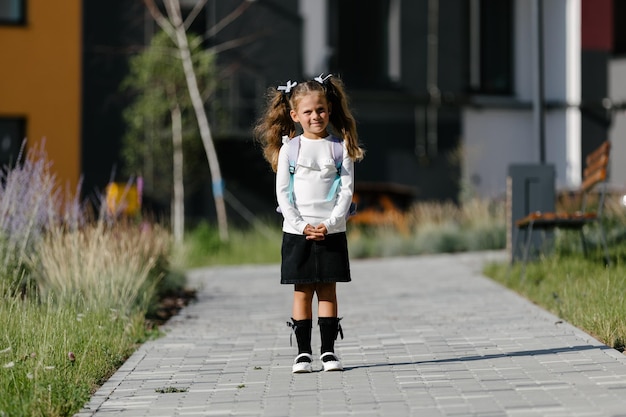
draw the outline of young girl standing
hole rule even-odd
[[[260,141],[266,159],[276,173],[276,194],[280,210],[284,217],[282,246],[281,283],[294,285],[292,320],[289,324],[296,336],[298,351],[292,369],[294,373],[311,373],[313,360],[311,342],[313,312],[312,303],[315,295],[318,301],[318,321],[321,339],[321,360],[324,371],[336,371],[344,369],[334,351],[334,343],[341,329],[337,305],[336,282],[351,282],[346,235],[346,219],[352,200],[354,184],[354,162],[363,159],[364,151],[359,147],[355,120],[348,105],[348,99],[342,81],[330,75],[299,83],[289,81],[285,86],[270,89],[266,111],[255,127],[255,137]],[[302,133],[296,137],[296,123],[301,127]]]

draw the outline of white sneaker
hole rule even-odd
[[[343,367],[341,363],[337,357],[333,352],[326,352],[319,357],[322,362],[324,371],[342,371]]]
[[[302,353],[295,358],[294,363],[292,367],[292,373],[312,373],[312,364],[313,358],[311,354],[306,353]]]

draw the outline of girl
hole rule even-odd
[[[264,114],[255,127],[255,136],[262,145],[265,157],[276,174],[276,194],[280,210],[284,217],[282,247],[281,284],[294,284],[292,322],[288,324],[296,335],[298,350],[292,369],[295,374],[312,372],[311,334],[312,330],[312,302],[315,294],[318,301],[318,321],[321,339],[321,360],[324,371],[343,370],[342,365],[334,351],[334,344],[339,332],[343,336],[338,316],[336,282],[351,282],[346,235],[346,219],[353,195],[354,173],[354,161],[362,160],[364,153],[358,143],[355,120],[349,107],[343,83],[338,78],[330,76],[300,83],[290,82],[285,86],[270,89],[267,106]],[[296,124],[300,125],[303,134],[296,137]],[[340,138],[331,135],[330,130]]]

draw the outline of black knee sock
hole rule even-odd
[[[292,317],[292,323],[288,323],[295,333],[298,347],[298,354],[305,353],[312,354],[311,342],[312,324],[312,319],[298,320],[294,320]]]
[[[334,352],[334,344],[337,337],[340,332],[343,340],[343,334],[340,323],[339,323],[341,319],[336,317],[318,317],[318,324],[320,328],[321,346],[321,354],[328,352]]]

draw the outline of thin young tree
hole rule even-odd
[[[146,185],[151,186],[153,197],[158,194],[158,189],[172,189],[171,210],[172,227],[175,240],[181,242],[184,235],[184,171],[183,142],[186,136],[188,141],[197,137],[183,132],[183,126],[190,123],[183,120],[191,108],[191,104],[182,67],[179,65],[178,52],[170,38],[164,32],[159,32],[153,37],[149,46],[130,60],[130,71],[121,87],[136,91],[133,102],[129,105],[124,114],[127,124],[127,132],[124,138],[123,155],[128,172],[142,172],[146,179]],[[201,40],[198,36],[190,35],[188,40],[191,47],[193,65],[199,72],[198,82],[203,93],[207,94],[214,90],[215,76],[214,54],[201,48]],[[171,144],[167,145],[167,138],[171,138]]]
[[[183,20],[179,0],[162,0],[167,14],[163,14],[156,4],[154,0],[143,0],[155,21],[166,34],[170,37],[177,47],[184,72],[188,91],[195,114],[198,126],[208,161],[212,180],[214,201],[217,215],[219,234],[222,241],[228,240],[228,225],[224,197],[223,181],[209,122],[193,65],[187,34],[187,29],[190,23],[204,7],[206,0],[199,0],[185,21]],[[248,6],[250,2],[244,2],[241,6],[215,26],[214,31],[229,23]]]

